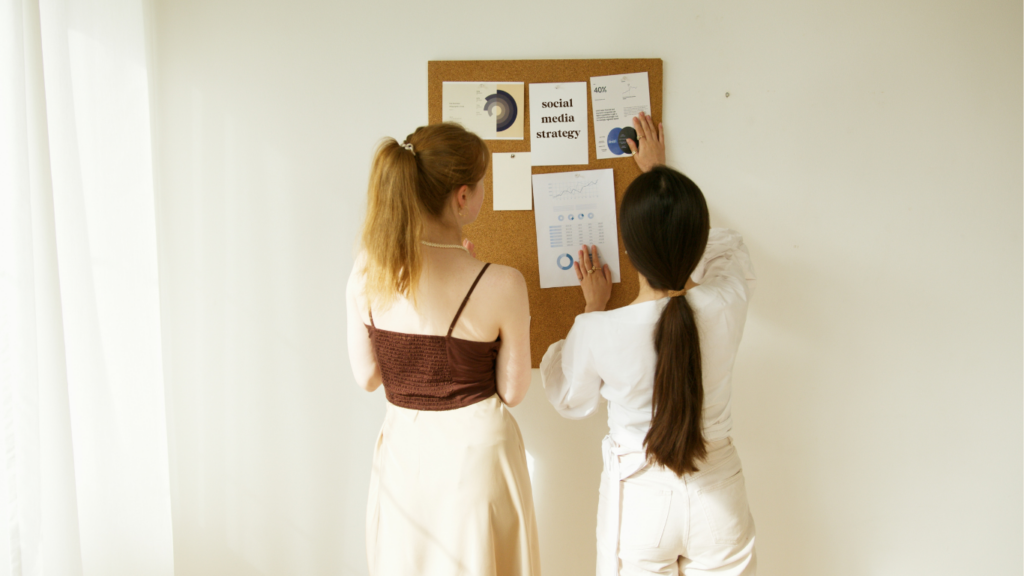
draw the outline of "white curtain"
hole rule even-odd
[[[173,550],[157,268],[146,21],[147,7],[141,0],[0,0],[0,425],[0,575],[130,576],[173,574]]]

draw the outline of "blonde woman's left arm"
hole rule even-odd
[[[366,325],[369,321],[369,315],[363,311],[368,310],[363,295],[363,270],[365,255],[361,253],[357,258],[348,282],[346,292],[347,342],[350,364],[357,384],[365,390],[371,392],[377,389],[382,383],[382,379],[380,371]]]

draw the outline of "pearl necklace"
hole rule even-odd
[[[461,249],[468,253],[470,252],[465,246],[457,244],[444,244],[434,243],[420,240],[422,244],[432,247],[441,248],[452,248]]]

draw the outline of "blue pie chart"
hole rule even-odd
[[[572,268],[574,261],[572,257],[568,253],[564,253],[557,258],[556,263],[559,268],[563,270],[567,270]]]
[[[608,135],[606,142],[609,149],[613,154],[618,155],[622,155],[623,151],[618,144],[618,138],[621,128],[617,127],[611,130]]]

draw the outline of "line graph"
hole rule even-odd
[[[559,185],[553,182],[549,184],[548,191],[549,197],[552,199],[567,197],[576,199],[582,196],[586,197],[585,193],[587,189],[598,184],[600,180],[589,180]]]

